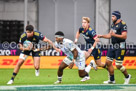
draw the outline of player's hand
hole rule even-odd
[[[32,51],[36,52],[41,50],[37,48],[38,49],[35,49]]]
[[[74,62],[71,62],[68,67],[68,68],[72,69],[74,65]]]
[[[93,50],[90,48],[88,51],[89,54],[91,54]]]
[[[102,38],[102,35],[97,35],[98,38]]]
[[[115,34],[115,32],[111,30],[110,32],[111,36],[114,36]]]
[[[78,44],[76,43],[78,42],[74,41],[75,44]]]
[[[74,43],[77,44],[78,39],[75,39]]]

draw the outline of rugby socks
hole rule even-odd
[[[14,79],[17,74],[18,73],[14,73],[13,71],[13,74],[11,78],[11,80],[15,80]]]
[[[110,81],[114,81],[114,75],[110,75]]]
[[[129,75],[128,75],[124,78],[129,78]]]
[[[85,69],[86,72],[89,73],[91,69],[91,66],[89,64]]]
[[[85,76],[89,77],[89,76],[88,72],[84,77],[87,77]]]
[[[58,77],[58,81],[62,81],[62,77]]]

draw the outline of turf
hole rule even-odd
[[[35,70],[33,69],[20,69],[20,70],[17,76],[16,77],[13,85],[52,85],[57,79],[57,69],[40,69],[40,76],[38,77],[35,76]],[[90,75],[91,79],[85,82],[80,82],[81,79],[78,75],[78,70],[76,69],[65,69],[63,75],[64,73],[63,77],[63,81],[62,84],[103,84],[103,81],[108,80],[108,74],[107,76],[108,72],[106,70],[102,69],[96,70],[98,71],[92,70],[90,71]],[[13,69],[0,69],[0,85],[5,85],[6,87],[6,84],[10,79],[12,75]],[[117,84],[122,84],[124,83],[124,79],[123,79],[124,77],[122,73],[118,70],[115,70],[115,79]],[[132,80],[131,78],[130,84],[135,84],[136,82],[136,70],[132,69],[129,69],[128,72],[129,73],[132,75]]]

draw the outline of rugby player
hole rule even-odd
[[[59,67],[57,75],[58,75],[58,80],[53,84],[57,84],[62,82],[62,79],[63,71],[66,67],[70,67],[68,68],[72,69],[75,63],[78,68],[79,76],[84,79],[80,80],[83,81],[85,81],[90,79],[89,75],[89,71],[90,71],[92,65],[87,65],[89,66],[85,67],[85,60],[87,59],[91,52],[91,50],[87,51],[89,52],[83,51],[81,51],[79,47],[72,41],[68,39],[64,38],[64,36],[63,32],[59,31],[55,33],[55,46],[57,51],[61,52],[61,49],[67,56],[61,63]],[[94,62],[91,61],[91,62],[93,65],[94,69],[96,69],[96,64],[95,66]]]
[[[26,30],[21,36],[19,42],[20,49],[22,52],[20,54],[18,62],[15,67],[13,73],[12,78],[11,76],[11,80],[6,84],[13,84],[14,80],[16,76],[19,71],[20,68],[27,58],[30,54],[31,52],[34,61],[35,73],[36,76],[39,76],[40,60],[40,50],[33,49],[32,47],[35,47],[32,45],[37,45],[40,40],[44,41],[45,42],[50,42],[48,43],[52,42],[44,36],[38,31],[34,31],[34,27],[32,25],[28,25],[26,26]],[[23,45],[23,43],[26,41],[31,41],[30,45],[29,46],[25,48]]]
[[[129,84],[129,82],[131,77],[130,73],[129,75],[125,67],[122,65],[124,58],[126,50],[126,46],[127,32],[127,27],[126,23],[122,20],[120,19],[121,17],[121,13],[118,11],[113,11],[112,14],[112,22],[113,22],[111,26],[111,30],[110,30],[109,34],[103,35],[98,35],[99,38],[104,38],[113,40],[112,41],[112,45],[114,46],[111,46],[108,50],[106,62],[107,68],[108,66],[108,70],[110,77],[111,78],[107,81],[102,82],[106,84],[111,84],[109,83],[114,84],[115,82],[114,73],[114,69],[112,63],[115,58],[115,61],[117,69],[118,69],[123,73],[125,77],[125,81],[124,84]]]
[[[77,43],[80,36],[80,34],[82,34],[86,42],[86,50],[90,49],[92,51],[90,57],[92,55],[94,58],[95,62],[97,65],[97,66],[105,68],[107,66],[102,62],[101,61],[101,51],[98,47],[97,49],[96,46],[99,40],[99,38],[98,38],[95,30],[91,28],[90,23],[90,18],[88,17],[82,17],[82,25],[79,29],[76,34],[75,43]]]

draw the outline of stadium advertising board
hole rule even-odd
[[[58,68],[61,62],[65,57],[66,56],[41,56],[41,60],[40,67],[41,68],[45,69],[43,68],[51,69]],[[0,59],[0,68],[14,68],[17,63],[19,57],[17,56],[7,56],[9,57],[5,56],[1,56]],[[123,64],[127,69],[136,69],[136,57],[125,57]],[[30,56],[29,56],[24,63],[21,68],[34,68],[33,63],[32,57]],[[86,64],[89,64],[90,62],[91,59],[92,61],[93,57],[90,57],[86,62]],[[106,57],[104,55],[102,58],[102,62],[105,62]],[[115,66],[115,62],[113,62],[114,68],[116,68]],[[77,68],[75,65],[74,68]]]

